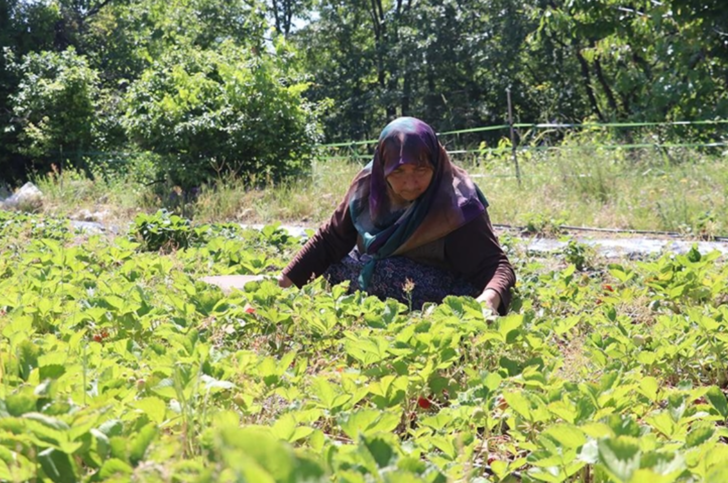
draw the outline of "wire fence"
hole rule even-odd
[[[517,157],[522,153],[572,150],[591,150],[597,148],[607,150],[629,150],[646,149],[665,150],[682,148],[687,149],[711,149],[728,147],[728,119],[658,122],[568,123],[512,123],[478,127],[436,133],[440,139],[467,134],[489,133],[510,130],[517,132],[517,136],[511,134],[510,139],[505,135],[500,139],[507,139],[507,143],[494,147],[482,145],[476,148],[462,149],[446,149],[450,156],[464,155],[473,155],[480,157],[496,154],[505,154],[512,153],[516,174],[510,176],[520,177]],[[706,127],[707,125],[720,128],[712,134],[715,138],[701,142],[662,142],[658,140],[654,142],[596,143],[579,144],[567,143],[551,144],[541,136],[530,134],[538,131],[559,130],[563,133],[559,136],[563,141],[564,133],[587,130],[659,128]],[[315,146],[320,152],[319,158],[324,160],[345,159],[368,160],[372,157],[371,151],[378,142],[377,138],[368,140],[330,143]],[[535,141],[529,141],[529,137],[533,137]]]
[[[521,176],[529,177],[518,170],[518,160],[536,153],[588,150],[657,150],[662,155],[669,150],[682,149],[717,149],[728,148],[728,119],[711,120],[659,122],[569,123],[511,123],[439,132],[438,136],[445,146],[448,154],[454,157],[470,156],[476,163],[493,156],[505,157],[511,155],[514,166],[514,174],[499,174],[477,175],[481,177],[517,177],[520,183]],[[95,166],[102,165],[105,172],[121,169],[133,159],[144,157],[145,153],[135,152],[72,151],[59,153],[55,162],[62,170],[66,163],[79,169],[89,171]],[[362,140],[321,144],[315,146],[318,160],[356,160],[364,164],[372,159],[372,153],[378,139]],[[713,138],[698,142],[663,142],[655,130],[670,128],[701,128],[712,127],[710,134]],[[606,142],[590,143],[583,137],[568,139],[569,134],[607,129],[628,130],[629,137],[656,138],[653,142],[614,142],[614,136],[606,136]],[[496,147],[482,141],[478,144],[472,140],[478,138],[477,134],[492,133],[503,132]],[[469,138],[470,147],[457,147],[464,144],[461,138],[464,134]],[[574,176],[590,176],[589,172]],[[651,131],[639,132],[643,128]],[[516,135],[508,132],[512,129]]]

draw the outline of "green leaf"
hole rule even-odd
[[[447,414],[441,411],[434,415],[425,417],[418,421],[423,426],[429,427],[437,431],[444,430],[447,426],[452,424],[454,419],[453,415]]]
[[[701,254],[699,250],[697,244],[693,244],[691,247],[690,251],[687,253],[687,257],[690,262],[696,263],[700,261],[701,259]]]
[[[643,378],[640,382],[639,391],[644,395],[652,402],[656,402],[659,386],[657,379],[651,376]]]
[[[708,474],[704,481],[709,482],[724,482],[728,481],[728,464],[724,463],[712,468],[711,469]]]
[[[148,416],[150,420],[157,424],[160,424],[164,422],[166,413],[166,404],[162,399],[153,396],[141,399],[132,403],[133,407],[141,410]]]
[[[111,419],[106,421],[99,426],[98,430],[108,437],[120,436],[123,431],[123,424],[120,420],[116,419]]]
[[[498,332],[506,343],[513,343],[516,339],[519,333],[519,329],[524,323],[524,314],[511,314],[500,319],[498,328]]]
[[[716,386],[712,386],[707,390],[706,396],[710,402],[713,406],[724,419],[728,418],[728,402],[723,392]]]
[[[663,410],[662,412],[646,417],[645,420],[658,431],[667,437],[672,438],[677,428],[675,423],[669,412]]]
[[[279,418],[274,424],[271,429],[273,435],[280,439],[291,443],[307,437],[314,432],[313,428],[302,426],[298,426],[298,423],[291,413],[286,413]]]
[[[36,345],[25,339],[18,344],[17,353],[20,371],[20,375],[23,380],[27,381],[32,370],[38,366],[38,358],[40,350]]]
[[[7,411],[12,416],[20,416],[26,413],[32,412],[36,410],[37,395],[33,394],[32,389],[26,386],[22,388],[17,392],[8,396],[5,401]]]
[[[501,480],[505,477],[508,473],[509,466],[507,462],[499,460],[494,460],[491,464],[491,468],[495,475]]]
[[[321,402],[324,408],[330,410],[335,410],[352,398],[351,396],[346,394],[342,394],[341,389],[335,386],[323,377],[318,377],[313,380],[311,387],[314,394]]]
[[[66,369],[63,365],[57,364],[51,364],[47,365],[44,365],[39,368],[39,374],[40,380],[51,379],[56,379],[60,377],[66,373]]]
[[[45,474],[49,478],[55,483],[73,483],[77,481],[76,470],[71,458],[68,454],[62,452],[56,449],[48,448],[38,454],[38,459]]]
[[[615,438],[606,438],[598,442],[599,460],[616,480],[620,482],[629,482],[632,476],[640,467],[641,455],[638,442],[635,438],[624,436],[620,436]]]
[[[715,428],[711,426],[707,425],[702,425],[693,428],[688,434],[686,438],[685,448],[692,448],[697,447],[707,442],[712,438],[715,433]]]
[[[458,451],[457,447],[455,443],[455,437],[451,435],[442,435],[436,434],[428,438],[429,442],[441,451],[451,460],[453,460],[457,457]]]
[[[391,432],[397,427],[400,421],[399,415],[391,413],[368,409],[353,412],[344,420],[340,422],[342,430],[352,439],[357,439],[360,433],[366,434],[377,432]]]
[[[12,451],[1,445],[0,446],[0,481],[30,481],[37,477],[37,464],[34,460],[32,463],[28,458],[21,453]]]
[[[530,401],[526,398],[522,392],[507,392],[502,395],[510,407],[519,414],[528,420],[532,420],[532,414],[530,408]]]
[[[110,454],[113,458],[118,459],[124,461],[128,461],[127,446],[128,446],[126,438],[119,436],[114,436],[109,438],[109,446]]]
[[[69,429],[68,424],[61,420],[41,413],[36,413],[28,413],[23,416],[29,422],[35,422],[51,430],[58,431],[65,431]]]
[[[91,429],[89,432],[94,439],[96,446],[96,451],[98,455],[102,461],[108,457],[110,450],[110,443],[109,439],[105,434],[100,431],[96,429]]]
[[[0,480],[3,481],[11,481],[13,480],[13,476],[11,472],[10,473],[10,469],[5,461],[0,459]]]
[[[276,482],[286,482],[293,481],[296,469],[295,457],[290,447],[274,438],[265,430],[250,427],[246,428],[224,428],[219,432],[221,448],[225,456],[227,463],[234,467],[245,468],[246,477],[255,478],[247,481]],[[251,470],[255,475],[246,473]]]
[[[624,436],[639,437],[641,432],[640,427],[631,417],[625,417],[615,414],[613,414],[604,421],[612,430],[616,436]]]
[[[101,480],[105,480],[115,476],[124,476],[122,477],[130,476],[134,470],[130,465],[123,461],[115,458],[112,458],[105,461],[99,471],[99,476]]]
[[[654,451],[643,454],[641,461],[641,468],[648,469],[657,474],[668,478],[668,481],[674,481],[683,471],[686,467],[685,461],[681,455],[677,453],[663,452],[658,452]],[[645,480],[636,480],[640,482]]]
[[[396,453],[392,447],[384,438],[375,436],[374,437],[363,435],[361,439],[363,443],[376,462],[379,468],[385,468],[393,464],[396,460]]]
[[[579,447],[585,444],[587,440],[583,432],[576,426],[569,424],[562,423],[551,426],[542,432],[542,435],[549,437],[564,447],[574,449]]]
[[[135,466],[144,458],[144,455],[148,447],[155,437],[157,433],[157,428],[155,423],[149,423],[140,430],[132,440],[128,449],[130,462]]]

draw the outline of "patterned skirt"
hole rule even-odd
[[[392,298],[409,305],[411,299],[412,309],[420,310],[425,302],[440,303],[447,295],[478,297],[481,292],[469,282],[449,271],[422,264],[402,256],[396,256],[378,260],[366,292],[381,299]],[[341,261],[330,266],[323,275],[333,286],[346,281],[350,282],[349,291],[353,292],[360,289],[358,281],[359,275],[369,257],[360,255],[358,251],[354,250]]]

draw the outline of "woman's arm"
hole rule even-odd
[[[484,302],[503,316],[507,312],[511,299],[510,289],[516,284],[516,277],[512,267],[506,255],[500,246],[491,224],[487,210],[480,216],[448,235],[445,241],[445,256],[455,272],[460,274],[467,280],[483,291],[477,300]]]
[[[278,282],[281,287],[288,287],[294,284],[301,287],[324,272],[331,264],[339,261],[350,252],[356,243],[357,233],[350,216],[348,206],[347,197],[337,208],[328,222],[319,228],[315,235],[302,248],[279,276]]]

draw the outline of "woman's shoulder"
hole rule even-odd
[[[489,239],[494,236],[492,226],[486,209],[484,212],[462,225],[445,236],[445,240],[448,245],[454,244],[459,245],[464,244],[468,245],[473,244],[478,244],[478,240]]]

